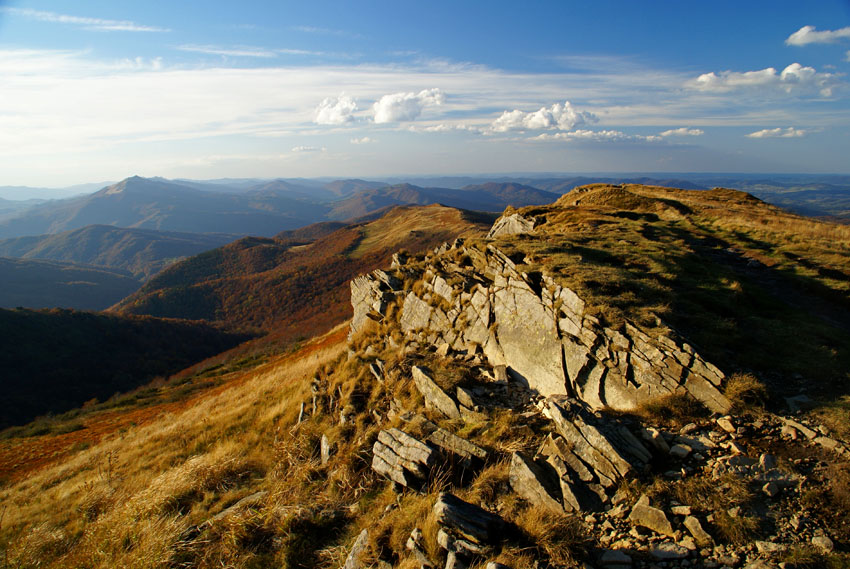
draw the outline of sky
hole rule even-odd
[[[461,174],[623,172],[749,172],[850,173],[850,0],[789,1],[526,1],[258,1],[0,0],[0,184],[56,187],[139,175],[207,179],[227,177],[364,177]]]

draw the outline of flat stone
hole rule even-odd
[[[663,511],[648,504],[648,498],[644,495],[638,502],[633,508],[628,518],[634,525],[644,527],[662,535],[673,537],[675,533],[670,522]]]
[[[459,404],[465,406],[470,409],[474,409],[475,405],[475,401],[472,395],[471,391],[465,388],[458,386],[456,389],[456,398]]]
[[[785,545],[777,543],[766,541],[761,540],[757,540],[755,543],[757,550],[761,553],[770,555],[777,554],[784,552],[788,548]]]
[[[425,399],[426,407],[435,409],[447,417],[453,419],[459,419],[461,416],[456,402],[438,386],[424,369],[417,366],[412,366],[412,375],[416,386]]]
[[[777,462],[776,457],[772,454],[766,453],[762,453],[759,458],[759,466],[762,471],[767,471],[773,469],[777,467]]]
[[[680,460],[684,460],[692,451],[692,449],[686,445],[680,444],[675,444],[669,451],[670,455]]]
[[[487,456],[487,451],[468,441],[442,428],[437,428],[428,436],[428,440],[445,450],[469,460],[476,459],[485,460]]]
[[[664,561],[684,559],[688,557],[690,552],[687,549],[672,542],[663,542],[649,549],[653,558]]]
[[[828,449],[835,451],[841,448],[841,444],[836,440],[832,438],[824,436],[817,436],[814,440],[814,442]]]
[[[796,421],[788,418],[780,417],[780,418],[785,424],[790,426],[799,432],[803,434],[806,438],[811,440],[818,436],[815,431]]]
[[[784,398],[790,411],[793,413],[814,408],[816,406],[816,402],[806,395],[798,395],[796,396]]]
[[[717,419],[716,422],[719,427],[728,433],[735,434],[738,428],[732,423],[730,416],[725,416]]]

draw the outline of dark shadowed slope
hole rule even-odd
[[[93,398],[104,400],[118,392],[129,390],[145,383],[157,376],[168,374],[236,345],[248,337],[224,332],[205,324],[162,320],[148,317],[131,317],[64,310],[37,311],[27,310],[0,310],[0,367],[3,371],[3,396],[0,400],[0,427],[24,423],[47,412],[60,412],[76,407]]]
[[[99,267],[85,266],[53,261],[0,258],[0,307],[11,308],[17,307],[40,308],[58,307],[91,310],[103,310],[138,289],[140,283],[127,272]]]
[[[138,278],[145,280],[177,260],[226,244],[234,239],[234,235],[168,232],[145,229],[131,229],[102,225],[91,225],[80,229],[60,233],[7,239],[0,241],[0,256],[30,259],[40,259],[101,266],[128,271]]]

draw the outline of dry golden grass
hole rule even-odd
[[[728,378],[725,387],[724,393],[728,399],[732,402],[734,412],[741,412],[764,406],[768,398],[768,391],[764,383],[750,373],[735,373]]]
[[[681,426],[699,419],[707,417],[710,413],[706,407],[690,395],[685,393],[666,395],[641,403],[634,413],[652,424]]]
[[[296,403],[310,391],[307,380],[317,367],[337,357],[345,345],[339,343],[311,353],[307,359],[287,358],[275,365],[262,366],[250,379],[202,399],[188,409],[128,431],[84,450],[62,463],[46,468],[0,490],[0,499],[5,509],[1,536],[10,563],[24,567],[33,565],[63,567],[166,567],[179,552],[183,533],[250,493],[268,486],[267,476],[276,464],[275,439],[288,436],[300,408]]]

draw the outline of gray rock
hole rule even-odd
[[[699,545],[706,546],[713,542],[713,538],[703,528],[698,518],[694,516],[687,516],[684,521],[683,524]]]
[[[566,510],[560,499],[560,492],[554,487],[554,482],[534,460],[525,457],[519,453],[513,453],[511,459],[509,481],[513,490],[523,498],[533,504],[544,508],[555,513],[562,513]]]
[[[834,549],[834,544],[832,540],[828,537],[824,536],[816,536],[812,538],[811,543],[816,547],[822,551],[826,553],[831,553]]]
[[[487,456],[487,451],[468,441],[449,432],[441,428],[437,428],[428,435],[428,441],[447,451],[459,456],[469,461],[476,459],[483,461]]]
[[[719,427],[728,433],[732,434],[736,433],[737,428],[732,422],[730,416],[725,416],[717,419],[716,422]]]
[[[759,458],[759,466],[762,471],[766,471],[774,469],[777,467],[777,461],[775,456],[771,454],[767,453],[762,453]]]
[[[493,309],[497,325],[497,336],[504,355],[512,370],[526,381],[531,389],[543,395],[566,394],[567,390],[562,364],[561,343],[552,310],[543,304],[537,294],[519,274],[512,272],[505,277],[497,275],[494,284],[494,298]]]
[[[399,280],[384,271],[378,270],[366,275],[362,275],[352,280],[350,284],[351,294],[351,302],[354,312],[350,327],[349,338],[361,330],[369,319],[378,320],[383,317],[389,300],[395,297],[393,293],[402,285]]]
[[[237,502],[220,512],[195,529],[201,529],[205,526],[222,520],[233,514],[241,512],[248,509],[260,506],[268,494],[268,491],[259,491],[237,501]]]
[[[639,432],[642,438],[648,442],[655,450],[662,454],[669,454],[670,448],[662,434],[658,429],[651,427],[642,428],[642,427]]]
[[[369,534],[368,529],[363,529],[358,536],[353,545],[346,559],[343,569],[360,569],[361,565],[360,560],[362,554],[368,547],[368,542]]]
[[[663,511],[657,508],[650,506],[647,497],[644,495],[633,508],[628,518],[634,525],[644,527],[662,535],[673,537],[675,533],[670,522]]]
[[[321,438],[320,445],[320,449],[321,463],[323,466],[327,464],[330,458],[331,452],[331,445],[329,440],[326,434],[323,434]]]
[[[562,460],[569,468],[572,473],[580,480],[584,482],[592,482],[595,478],[594,474],[588,467],[570,448],[563,437],[558,436],[554,436],[548,435],[540,449],[540,454],[548,457],[555,456]]]
[[[500,517],[472,504],[468,503],[449,493],[442,492],[439,496],[433,508],[438,523],[444,527],[448,528],[463,538],[477,544],[494,544],[501,541],[506,524]]]
[[[625,446],[619,436],[611,426],[616,424],[612,417],[607,429],[591,414],[585,411],[578,405],[567,402],[549,399],[548,411],[558,431],[575,454],[595,472],[603,486],[610,487],[614,482],[627,475],[635,468],[642,469],[644,465],[634,455],[620,450]],[[649,454],[644,448],[643,453]]]
[[[456,389],[456,398],[459,404],[465,406],[470,409],[473,409],[475,406],[475,401],[472,395],[471,391],[462,387],[458,386]]]
[[[416,386],[425,399],[426,408],[435,409],[447,417],[453,419],[457,419],[461,416],[456,402],[437,385],[424,369],[417,366],[412,366],[412,375]]]
[[[757,551],[762,554],[773,555],[779,554],[785,551],[788,547],[783,544],[760,540],[757,540],[755,543]]]

